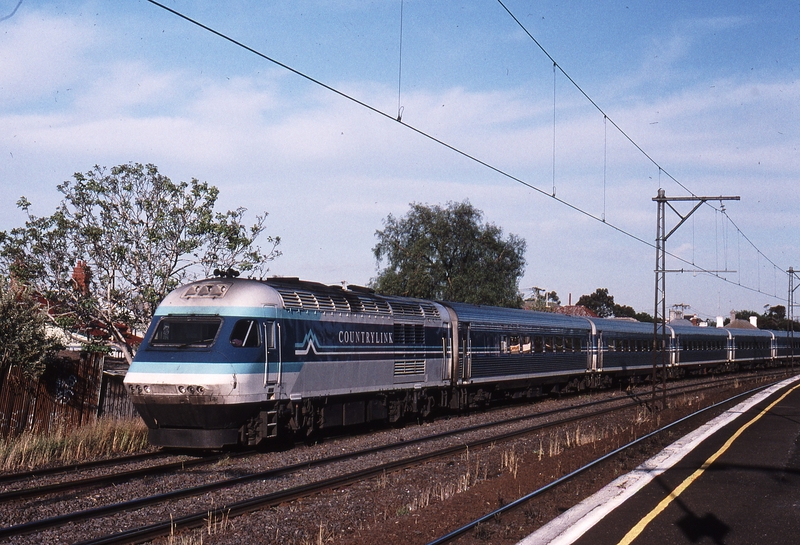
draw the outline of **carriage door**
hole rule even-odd
[[[442,339],[442,379],[446,381],[451,381],[453,378],[453,367],[452,363],[456,357],[457,350],[455,350],[453,345],[454,339],[452,333],[452,323],[445,323]]]
[[[273,321],[264,321],[262,325],[265,349],[264,356],[264,387],[275,387],[280,385],[282,377],[282,358],[280,342],[280,324]]]
[[[595,372],[603,370],[603,333],[601,332],[596,335],[590,335],[587,345],[587,350],[588,366],[589,370]]]
[[[471,327],[469,323],[459,325],[461,344],[460,355],[458,368],[457,379],[462,380],[468,380],[471,376],[472,351],[471,338]]]
[[[777,358],[778,354],[777,345],[777,340],[774,333],[770,332],[771,337],[770,342],[770,357],[773,361]]]
[[[735,358],[735,346],[733,337],[731,332],[728,329],[727,333],[728,335],[726,347],[727,347],[727,362],[732,363]]]

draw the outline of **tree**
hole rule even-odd
[[[491,223],[482,224],[483,213],[466,201],[461,203],[448,202],[446,208],[412,203],[410,211],[405,217],[398,219],[390,214],[384,221],[384,229],[376,231],[378,242],[373,251],[379,266],[385,259],[387,265],[371,283],[378,293],[519,308],[522,302],[518,289],[518,282],[524,271],[526,242],[512,233],[504,240],[502,229]]]
[[[653,318],[650,314],[643,312],[637,312],[631,307],[627,305],[623,305],[613,304],[613,316],[617,318],[632,318],[641,322],[653,322]]]
[[[623,305],[613,304],[613,316],[619,318],[627,317],[628,318],[635,318],[637,312],[631,306]]]
[[[609,317],[614,316],[614,300],[613,296],[609,295],[607,288],[598,288],[593,294],[587,295],[582,295],[576,305],[584,306],[590,309],[600,317]]]
[[[12,369],[16,367],[21,369],[23,377],[29,380],[37,378],[43,372],[46,362],[53,357],[61,346],[54,336],[50,335],[47,330],[47,317],[36,300],[24,287],[14,285],[4,276],[0,276],[0,384],[7,383]]]
[[[128,163],[108,169],[97,166],[85,174],[78,173],[57,187],[64,197],[53,216],[35,217],[29,213],[30,203],[23,197],[17,204],[28,216],[25,226],[0,233],[0,263],[16,281],[30,286],[49,305],[48,314],[54,322],[71,332],[100,332],[130,360],[135,348],[126,328],[142,331],[147,327],[158,304],[169,291],[201,274],[208,276],[214,268],[238,268],[258,275],[278,254],[279,238],[266,237],[271,249],[264,254],[255,242],[264,229],[266,213],[259,215],[249,229],[243,224],[244,208],[223,213],[213,212],[219,192],[217,188],[197,181],[174,183],[151,164]]]
[[[555,291],[548,292],[538,287],[529,288],[533,291],[531,296],[525,299],[524,304],[525,309],[538,311],[549,311],[560,305],[560,299]]]
[[[786,315],[786,307],[782,305],[777,305],[775,306],[770,306],[758,319],[759,327],[764,329],[779,330],[788,330],[790,325]]]

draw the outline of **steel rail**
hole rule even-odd
[[[78,521],[91,519],[194,496],[260,479],[268,479],[302,470],[334,463],[352,458],[426,442],[450,436],[513,423],[530,419],[536,419],[616,402],[621,404],[594,412],[589,417],[643,405],[644,401],[633,398],[608,398],[564,408],[559,408],[461,428],[438,434],[364,449],[350,453],[345,453],[317,460],[308,461],[193,487],[94,508],[15,525],[0,529],[0,538],[32,533]],[[579,414],[555,421],[538,424],[502,434],[413,457],[407,464],[414,465],[424,461],[452,454],[466,448],[473,448],[494,442],[504,441],[522,435],[583,420],[587,414]],[[278,503],[299,497],[290,495],[297,493],[304,495],[342,484],[318,486],[315,490],[313,484],[304,486],[300,492],[287,492],[290,496],[283,497]],[[676,391],[669,395],[676,396],[716,388],[720,385],[718,381],[707,381],[714,384],[687,391]],[[190,517],[188,523],[179,518],[170,522],[172,528],[192,526],[198,520]],[[364,470],[376,474],[399,468],[391,465]],[[210,513],[216,516],[225,515],[228,508],[222,507]],[[359,480],[365,478],[363,471],[354,476],[346,476],[342,478]],[[121,541],[108,541],[112,543],[133,543],[137,540],[127,540],[123,537]],[[282,491],[266,495],[269,497],[280,497]],[[210,512],[206,511],[201,514],[208,517]],[[405,460],[399,460],[396,464],[402,464]]]
[[[767,384],[736,395],[729,398],[696,411],[613,450],[601,456],[579,468],[497,509],[454,530],[447,534],[427,543],[427,545],[442,545],[450,542],[482,523],[489,521],[547,491],[569,481],[588,470],[605,461],[647,440],[705,412],[732,402],[742,397],[747,396],[766,388],[771,384]]]
[[[162,451],[153,452],[140,453],[113,458],[109,458],[46,468],[33,469],[28,471],[11,473],[0,475],[0,484],[5,483],[13,482],[50,475],[79,471],[112,465],[118,465],[146,460],[149,458],[157,458],[169,456],[169,453]]]
[[[218,520],[222,518],[242,515],[259,509],[276,506],[283,503],[380,475],[386,472],[407,468],[429,461],[490,444],[508,440],[523,435],[585,419],[587,415],[583,414],[569,417],[553,422],[538,424],[524,428],[444,448],[431,452],[400,459],[343,475],[251,498],[219,507],[159,522],[155,524],[81,542],[79,545],[116,545],[137,543],[169,535],[178,530],[200,526],[209,520]],[[589,416],[597,416],[641,405],[641,402],[630,402],[625,404],[603,409]],[[720,403],[725,403],[737,397],[748,395],[770,385],[763,385],[733,397]],[[715,404],[675,422],[670,426],[719,405]],[[303,467],[310,467],[327,463],[329,458],[316,463],[296,464]],[[391,448],[412,444],[419,440],[412,440],[392,445]],[[374,447],[365,451],[374,452],[386,449],[383,447]],[[351,455],[343,454],[332,458],[345,459]],[[267,474],[259,474],[256,478],[263,478]],[[677,392],[670,395],[681,395],[685,392]],[[597,405],[597,401],[586,405]],[[652,436],[654,432],[643,437]]]
[[[52,493],[70,490],[77,490],[99,485],[111,485],[129,481],[139,477],[145,477],[213,463],[226,458],[237,458],[252,455],[252,451],[232,454],[227,453],[180,461],[154,466],[150,466],[123,472],[56,483],[29,488],[8,491],[0,493],[0,503],[8,502],[31,497],[37,497]]]

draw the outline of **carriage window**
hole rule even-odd
[[[259,326],[256,320],[246,319],[238,320],[234,327],[230,339],[231,344],[236,347],[256,347],[260,346]]]
[[[553,352],[554,348],[554,344],[553,337],[545,337],[545,351],[548,352]]]
[[[564,341],[563,337],[556,337],[555,340],[555,351],[558,352],[563,352],[564,350]]]
[[[510,352],[516,354],[516,353],[520,353],[521,348],[520,347],[520,337],[516,335],[512,335],[510,338]]]
[[[521,338],[521,351],[524,353],[530,353],[532,350],[531,336],[524,336],[522,337]]]
[[[534,351],[540,353],[544,351],[544,341],[543,337],[539,336],[535,336],[534,339]]]
[[[565,351],[570,352],[574,351],[573,350],[573,338],[571,337],[566,337],[564,340],[564,345]]]

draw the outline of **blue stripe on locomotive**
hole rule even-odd
[[[289,311],[272,307],[255,307],[198,306],[172,308],[167,312],[159,312],[145,335],[145,344],[138,352],[132,366],[132,371],[154,373],[187,373],[210,374],[218,373],[257,374],[264,373],[264,346],[249,348],[231,346],[229,339],[234,324],[240,319],[255,319],[278,322],[281,326],[280,355],[277,347],[269,350],[269,373],[277,373],[280,359],[281,371],[285,373],[299,373],[306,362],[321,362],[394,360],[398,350],[404,350],[406,354],[423,356],[441,353],[438,328],[425,327],[425,344],[405,347],[395,346],[393,342],[393,320],[381,320],[377,323],[323,320],[322,313]],[[178,316],[219,316],[223,321],[216,340],[209,348],[150,347],[147,343],[155,330],[161,317]]]

